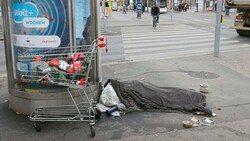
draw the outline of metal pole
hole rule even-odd
[[[203,13],[205,10],[206,5],[205,0],[203,0]]]
[[[171,11],[171,22],[173,22],[173,2],[174,4],[173,0],[170,2],[172,3],[171,6],[172,6]]]
[[[96,36],[95,39],[99,37],[101,34],[101,30],[99,25],[100,23],[99,12],[96,12],[99,11],[100,7],[100,0],[96,0],[93,2],[97,2],[99,3],[94,3],[93,6],[95,6],[93,10],[94,10],[95,13],[96,11],[95,17],[95,28],[96,28],[95,32]],[[101,59],[101,52],[98,48],[97,52],[96,67],[97,65],[96,72],[97,78],[99,85],[98,84],[99,90],[98,88],[99,92],[101,90],[100,88],[102,84],[102,77],[101,73],[102,75]]]
[[[9,17],[10,17],[8,8],[9,6],[9,4],[7,0],[1,0],[2,15],[3,21],[3,26],[4,44],[5,48],[6,64],[7,71],[8,85],[8,90],[10,94],[11,92],[11,91],[14,87],[15,84],[14,79],[14,74],[13,63],[12,48],[10,24]]]
[[[170,0],[168,0],[168,8],[166,9],[170,10]]]
[[[148,6],[148,0],[147,1],[147,12],[149,12],[148,9],[149,4]]]
[[[72,19],[70,16],[70,20],[71,18],[73,22],[72,27],[73,31],[72,36],[69,36],[73,38],[73,46],[77,47],[76,46],[77,44],[76,43],[76,26],[75,28],[76,23],[76,19],[74,18],[77,18],[73,15],[75,15],[75,9],[74,4],[75,6],[75,0],[71,0],[71,9],[72,15],[71,13]],[[76,47],[75,49],[74,47],[75,52],[76,54]]]
[[[73,8],[73,0],[69,0],[71,1],[68,1],[68,6],[69,4],[68,8],[69,14],[68,12],[69,19],[72,19],[70,20],[69,21],[69,31],[70,37],[69,35],[70,39],[70,50],[71,52],[76,51],[75,46],[76,45],[75,42],[76,42],[74,37],[75,33],[74,28],[75,19],[73,15],[74,14],[73,10],[72,6]]]
[[[220,39],[221,25],[221,17],[222,13],[221,15],[222,11],[221,13],[222,5],[222,0],[217,0],[217,4],[216,15],[216,21],[215,34],[214,49],[214,55],[215,57],[219,57]]]
[[[102,3],[103,11],[104,25],[104,31],[106,34],[107,30],[107,22],[106,11],[105,10],[106,8],[105,3],[106,5],[106,0],[103,0],[103,5]]]
[[[104,16],[104,33],[107,33],[107,18],[108,17]]]

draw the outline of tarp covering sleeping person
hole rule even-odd
[[[208,116],[212,116],[212,111],[206,108],[206,96],[200,93],[193,90],[185,89],[170,87],[159,87],[152,84],[148,82],[135,80],[124,81],[120,81],[112,79],[110,79],[106,82],[105,87],[110,82],[120,100],[128,109],[137,110],[155,111],[178,112],[190,113],[199,112],[204,112]]]

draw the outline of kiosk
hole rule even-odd
[[[23,54],[28,55],[37,51],[37,49],[44,48],[49,50],[52,48],[57,48],[70,47],[74,48],[78,46],[91,44],[90,43],[99,36],[98,21],[98,12],[99,7],[96,0],[51,0],[47,1],[39,0],[1,0],[3,24],[7,72],[9,96],[9,107],[16,112],[23,114],[29,114],[37,107],[46,105],[50,106],[62,104],[67,104],[71,102],[69,96],[67,95],[66,88],[62,86],[54,86],[37,83],[27,83],[20,81],[24,76],[20,75],[20,70],[28,71],[32,67],[32,63],[27,64],[18,62],[18,54]],[[90,73],[91,83],[94,91],[98,94],[102,79],[101,77],[100,56],[100,52],[98,52],[94,63]]]

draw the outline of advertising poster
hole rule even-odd
[[[13,45],[17,47],[36,48],[48,48],[65,47],[69,45],[69,33],[68,20],[69,22],[68,13],[68,0],[11,0],[10,6],[11,6],[12,25],[12,29]]]
[[[25,71],[28,76],[29,72],[32,62],[32,60],[27,59],[20,61],[19,56],[29,56],[33,55],[50,54],[55,49],[69,46],[70,42],[69,23],[68,0],[10,0],[11,29],[11,33],[13,48],[13,53],[17,78],[21,78],[19,73]],[[43,51],[39,51],[42,47]]]
[[[137,11],[142,11],[142,4],[144,4],[140,1],[138,1],[137,4]]]
[[[74,4],[75,10],[74,8],[75,14],[75,22],[76,44],[79,45],[89,45],[93,41],[92,36],[95,33],[91,33],[94,31],[90,30],[96,25],[92,24],[91,15],[91,0],[74,0],[75,3]]]
[[[57,55],[63,52],[69,52],[71,48],[70,45],[70,23],[68,23],[72,21],[74,29],[73,33],[76,41],[76,46],[83,45],[90,45],[93,41],[95,24],[92,24],[91,8],[92,0],[76,0],[72,1],[66,0],[10,0],[11,20],[13,50],[16,67],[16,76],[20,76],[19,72],[22,72],[20,79],[25,78],[30,79],[35,78],[37,74],[35,69],[37,68],[36,65],[40,65],[40,70],[42,65],[38,64],[43,62],[38,62],[33,60],[25,59],[22,60],[21,58],[27,58],[30,56],[42,56],[40,60],[44,59],[43,56],[48,57],[48,55],[53,54]],[[69,2],[75,2],[72,5],[72,9],[74,12],[69,17]],[[41,69],[45,70],[44,68]],[[27,77],[32,76],[29,78]]]

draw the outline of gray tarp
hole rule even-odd
[[[136,109],[161,111],[174,112],[178,111],[181,112],[186,112],[190,113],[199,112],[203,112],[209,116],[212,116],[212,111],[206,108],[206,96],[200,93],[193,90],[176,88],[172,87],[159,87],[147,82],[135,80],[125,81],[121,81],[110,79],[106,82],[105,86],[110,82],[121,101],[127,108],[136,110]]]

